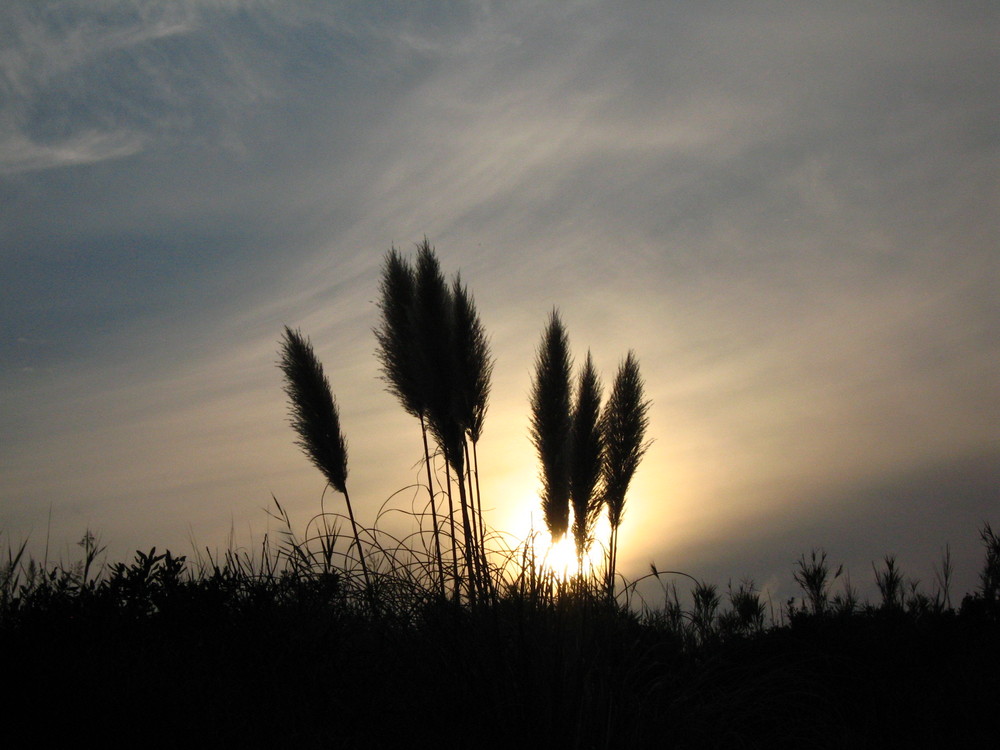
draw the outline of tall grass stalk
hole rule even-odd
[[[301,333],[285,326],[281,350],[280,367],[285,376],[285,390],[290,402],[291,425],[299,437],[297,443],[334,488],[344,496],[356,547],[367,588],[371,591],[371,583],[346,482],[348,472],[346,439],[341,431],[338,408],[329,383],[309,341]]]
[[[384,259],[380,284],[381,325],[374,331],[378,345],[376,355],[381,365],[382,375],[388,390],[396,396],[406,411],[419,420],[427,479],[427,487],[440,594],[445,593],[445,575],[428,437],[426,379],[421,372],[420,333],[417,327],[415,303],[416,287],[415,273],[411,265],[393,246]]]
[[[480,584],[489,590],[489,578],[486,574],[485,551],[483,547],[484,532],[478,474],[478,444],[483,432],[489,401],[492,374],[494,363],[487,337],[472,295],[456,273],[452,287],[453,307],[453,354],[458,383],[456,395],[457,403],[457,418],[465,432],[465,466],[468,477],[471,542],[474,563]]]
[[[448,467],[446,487],[449,507],[455,596],[460,596],[461,578],[459,571],[458,538],[455,533],[452,470],[459,490],[459,510],[463,534],[463,562],[470,595],[474,597],[470,550],[471,532],[464,481],[465,468],[464,453],[465,426],[457,418],[456,403],[459,381],[455,367],[454,336],[454,300],[434,250],[425,239],[417,248],[414,308],[415,334],[418,343],[417,360],[419,365],[417,373],[427,412],[427,423]]]
[[[436,505],[427,432],[433,437],[446,465],[444,488],[447,499],[454,597],[460,596],[463,580],[468,582],[468,595],[473,598],[490,588],[483,546],[482,500],[478,490],[478,457],[475,450],[483,429],[488,403],[493,362],[484,328],[470,293],[457,274],[451,286],[447,283],[434,250],[426,239],[418,245],[414,267],[393,248],[384,262],[380,288],[382,321],[375,333],[379,345],[377,353],[390,392],[397,396],[407,411],[420,419],[424,441],[424,451],[441,589],[444,593],[444,567]],[[462,535],[456,534],[454,492],[456,487]],[[459,544],[462,548],[462,571],[459,567]]]
[[[567,532],[570,503],[570,476],[569,467],[572,422],[571,413],[571,364],[568,337],[557,310],[553,308],[536,355],[534,379],[531,394],[531,417],[530,434],[541,464],[542,506],[545,522],[553,541],[557,541]]]
[[[600,421],[602,385],[593,364],[592,356],[589,351],[579,377],[572,415],[572,428],[570,474],[570,489],[573,512],[573,528],[579,572],[583,573],[585,557],[593,539],[593,529],[602,508],[602,498],[597,488],[601,479],[604,442]]]
[[[649,422],[648,414],[651,402],[644,398],[644,383],[639,371],[639,364],[634,352],[630,351],[619,367],[609,399],[602,415],[601,426],[604,442],[603,483],[604,489],[604,502],[607,506],[611,532],[608,557],[607,585],[610,596],[614,593],[618,548],[618,531],[623,517],[627,491],[642,458],[650,444],[645,437]]]

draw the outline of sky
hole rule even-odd
[[[182,554],[252,545],[279,529],[266,512],[276,497],[301,531],[320,506],[325,481],[295,446],[276,358],[283,325],[308,334],[331,379],[350,453],[348,485],[361,523],[372,524],[385,501],[408,507],[422,452],[418,426],[384,389],[374,355],[379,269],[390,246],[409,254],[426,236],[449,274],[462,271],[491,339],[496,365],[480,458],[487,521],[517,537],[540,525],[538,464],[527,431],[533,359],[550,309],[559,309],[578,365],[590,350],[607,385],[628,350],[635,350],[652,404],[649,450],[630,490],[620,534],[619,571],[634,579],[656,565],[720,584],[751,577],[777,604],[798,593],[791,576],[799,556],[822,547],[865,595],[875,591],[872,563],[891,553],[929,595],[946,546],[954,564],[953,598],[974,589],[983,554],[978,531],[986,520],[1000,526],[1000,12],[993,2],[520,2],[315,2],[307,0],[7,0],[0,9],[0,539],[64,561],[78,559],[77,540],[90,528],[115,560],[155,545]]]

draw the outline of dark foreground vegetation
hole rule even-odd
[[[357,569],[334,570],[290,537],[277,549],[192,562],[153,550],[126,564],[102,565],[94,538],[85,536],[79,564],[44,567],[10,549],[0,575],[0,654],[9,691],[4,703],[4,745],[39,744],[71,733],[85,746],[119,739],[154,746],[353,748],[433,747],[454,748],[953,747],[994,746],[1000,693],[1000,540],[987,524],[981,532],[987,552],[979,589],[951,608],[946,586],[930,597],[908,586],[890,558],[877,574],[882,602],[860,604],[847,588],[833,596],[825,555],[803,556],[793,574],[804,590],[772,623],[760,595],[749,583],[721,595],[713,585],[696,584],[690,604],[682,606],[674,584],[664,584],[665,599],[656,607],[628,605],[629,586],[613,600],[599,579],[563,583],[508,563],[517,573],[496,577],[497,597],[490,602],[460,603],[418,586],[403,561],[369,558],[370,589]]]

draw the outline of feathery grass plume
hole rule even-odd
[[[641,460],[649,445],[645,438],[648,422],[649,401],[644,399],[644,384],[639,371],[638,359],[631,350],[620,366],[601,420],[602,431],[605,443],[603,468],[604,498],[611,527],[611,538],[609,547],[608,588],[613,593],[617,559],[618,529],[622,520],[627,490]]]
[[[583,559],[592,540],[592,531],[602,507],[601,497],[597,491],[602,469],[603,438],[600,422],[600,414],[602,385],[593,364],[592,357],[589,351],[580,375],[572,415],[572,428],[570,474],[571,501],[574,512],[573,531],[580,573],[582,573]]]
[[[487,336],[478,314],[474,300],[466,286],[462,284],[460,275],[456,275],[452,287],[452,295],[454,303],[454,341],[455,365],[457,374],[460,417],[469,435],[474,446],[480,439],[488,406],[494,361],[490,349]]]
[[[446,486],[456,597],[460,587],[454,505],[449,471],[454,470],[460,479],[464,476],[463,427],[455,420],[453,362],[453,302],[450,289],[440,268],[440,264],[434,251],[426,238],[417,247],[413,317],[415,338],[417,346],[417,373],[426,411],[427,426],[444,456],[446,465]]]
[[[378,346],[376,355],[381,365],[382,375],[389,391],[398,398],[405,410],[420,421],[432,523],[432,532],[436,558],[440,591],[444,592],[444,568],[427,432],[427,397],[424,391],[426,379],[421,370],[420,342],[415,318],[416,282],[414,269],[393,246],[387,254],[383,265],[379,305],[382,315],[381,326],[375,330]]]
[[[413,416],[421,418],[425,411],[424,397],[420,387],[418,355],[413,316],[415,293],[415,281],[413,268],[393,246],[387,254],[383,265],[379,306],[382,316],[380,327],[375,330],[378,347],[376,354],[381,366],[382,378],[387,384],[387,389],[398,398],[405,410]]]
[[[346,440],[341,431],[337,406],[321,363],[317,359],[310,343],[300,333],[286,326],[282,347],[280,367],[286,378],[285,391],[289,398],[292,427],[300,437],[296,442],[337,491],[344,493],[348,473]]]
[[[490,377],[493,365],[485,332],[470,294],[457,276],[452,286],[447,284],[434,250],[426,239],[418,245],[415,268],[411,267],[393,247],[386,257],[380,289],[382,324],[375,332],[379,346],[377,352],[389,390],[397,396],[407,411],[421,419],[436,548],[441,549],[426,433],[430,432],[445,458],[448,509],[456,597],[460,588],[451,472],[458,483],[466,566],[470,571],[470,587],[483,582],[486,567],[479,546],[481,518],[475,529],[471,509],[472,477],[466,473],[469,462],[466,435],[476,444],[481,434],[488,401]]]
[[[485,534],[479,485],[477,444],[482,434],[489,399],[491,380],[494,363],[485,330],[482,324],[473,298],[461,281],[460,275],[456,274],[452,287],[453,309],[453,348],[457,390],[458,421],[463,425],[471,443],[471,450],[466,446],[469,480],[471,523],[476,559],[483,585],[489,585],[483,541]]]
[[[346,483],[348,473],[346,440],[341,430],[337,406],[328,381],[308,339],[286,325],[282,342],[280,368],[286,377],[285,390],[289,398],[292,427],[300,437],[297,443],[334,488],[344,495],[359,557],[367,587],[371,592],[371,584]]]
[[[446,282],[434,250],[426,239],[417,247],[415,320],[421,359],[421,373],[426,401],[429,428],[444,455],[447,469],[454,472],[459,491],[459,506],[463,531],[465,564],[469,572],[469,595],[474,599],[482,578],[472,530],[466,485],[465,438],[467,427],[460,408],[460,380],[455,352],[455,301],[451,289]],[[454,523],[454,507],[450,477],[447,481],[450,523]],[[453,549],[456,537],[452,528]]]
[[[562,537],[568,526],[570,490],[569,464],[571,432],[571,366],[568,337],[557,310],[553,309],[536,356],[535,375],[531,396],[532,412],[530,434],[541,463],[542,503],[545,521],[554,542]]]
[[[454,329],[454,301],[434,250],[426,239],[418,246],[415,279],[414,327],[418,345],[418,353],[420,388],[424,398],[430,430],[444,453],[447,461],[459,475],[464,473],[463,437],[465,429],[457,418],[456,393],[457,381],[454,370],[453,333]]]

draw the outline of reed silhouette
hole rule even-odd
[[[535,373],[531,395],[531,438],[538,454],[541,470],[540,478],[542,483],[541,500],[545,523],[553,541],[558,541],[568,529],[570,502],[570,468],[572,428],[571,405],[571,361],[568,337],[557,310],[553,308],[536,356]]]
[[[459,598],[465,580],[469,599],[492,596],[492,585],[484,548],[485,529],[479,490],[477,445],[482,434],[488,407],[493,358],[473,297],[457,275],[449,286],[442,272],[435,252],[426,239],[417,246],[416,265],[412,265],[393,247],[385,258],[380,286],[381,325],[376,329],[377,353],[388,390],[396,396],[406,411],[420,419],[427,476],[427,486],[440,593],[445,594],[445,567],[428,437],[430,433],[446,463],[444,487],[448,505],[446,516],[451,550],[452,594]],[[454,488],[458,493],[461,535],[456,532]]]
[[[608,588],[612,595],[614,591],[618,554],[618,531],[623,518],[626,498],[629,487],[642,458],[650,444],[645,437],[649,422],[648,413],[651,404],[644,396],[644,385],[635,354],[631,350],[619,367],[609,399],[602,414],[601,427],[604,438],[603,482],[604,488],[604,501],[607,506],[611,530],[608,569]]]
[[[384,262],[380,287],[381,297],[379,305],[382,315],[381,325],[375,332],[378,344],[377,354],[388,390],[396,396],[405,410],[419,420],[422,438],[435,552],[440,592],[443,597],[445,590],[445,570],[440,538],[440,530],[434,490],[430,450],[428,442],[427,405],[421,370],[419,334],[415,318],[415,277],[412,267],[393,247],[387,254]],[[457,569],[454,573],[457,588]]]
[[[413,263],[393,247],[385,254],[379,283],[381,320],[375,331],[377,357],[386,387],[420,423],[437,593],[442,597],[449,595],[446,570],[450,573],[452,599],[474,601],[496,597],[496,583],[485,540],[493,533],[484,522],[479,476],[478,444],[486,422],[493,365],[488,339],[472,295],[458,273],[449,285],[433,248],[426,238],[417,247]],[[566,329],[554,307],[537,351],[531,395],[530,435],[541,463],[541,505],[550,537],[555,543],[569,532],[572,513],[578,579],[585,578],[584,559],[593,541],[593,529],[605,506],[611,526],[605,577],[608,595],[614,597],[619,532],[628,488],[649,443],[645,442],[649,407],[635,354],[631,350],[620,365],[609,399],[601,411],[602,387],[589,350],[573,394],[572,363]],[[300,446],[347,501],[349,519],[366,584],[371,586],[357,524],[346,490],[346,447],[332,393],[309,343],[286,327],[281,362]],[[432,466],[435,454],[443,458],[444,477],[436,476]],[[448,504],[439,510],[437,485]],[[432,454],[429,436],[438,450]]]
[[[285,389],[289,399],[292,427],[299,436],[297,443],[326,478],[332,487],[344,496],[357,552],[367,587],[372,587],[346,482],[348,472],[346,439],[341,431],[338,409],[328,381],[309,341],[298,332],[286,326],[282,343],[280,367],[286,378]]]
[[[603,506],[600,484],[604,459],[605,443],[601,420],[602,385],[593,363],[589,350],[579,376],[572,415],[570,474],[570,494],[573,512],[573,531],[577,557],[577,570],[583,572],[585,558],[593,541],[593,531]]]
[[[601,412],[602,386],[589,351],[579,375],[575,398],[571,386],[572,361],[568,336],[557,310],[553,308],[536,354],[534,379],[531,394],[531,436],[541,464],[542,504],[546,524],[553,541],[558,541],[568,530],[572,508],[574,540],[579,574],[583,572],[585,555],[593,540],[591,531],[605,506],[611,529],[607,555],[606,585],[609,595],[614,596],[619,528],[622,521],[628,488],[649,445],[645,437],[649,422],[648,413],[651,404],[644,396],[644,385],[635,353],[630,350],[618,369],[609,399]]]

